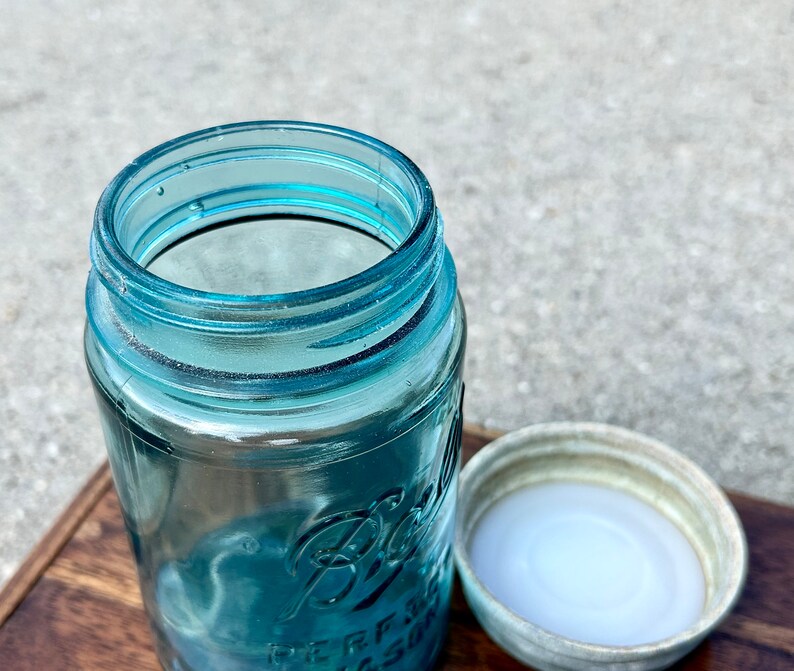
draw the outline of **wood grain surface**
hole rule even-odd
[[[152,646],[115,492],[110,488],[106,469],[100,470],[30,557],[25,566],[0,595],[0,671],[160,671]],[[698,649],[673,668],[682,671],[794,671],[794,509],[739,495],[730,495],[747,531],[750,553],[750,570],[746,589],[736,611]],[[461,671],[482,670],[515,671],[526,668],[501,651],[479,627],[456,585],[447,644],[437,667],[438,671]],[[464,436],[464,460],[495,435],[468,426]]]

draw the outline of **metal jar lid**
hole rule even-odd
[[[689,652],[710,633],[738,601],[747,571],[747,545],[739,518],[722,490],[697,465],[672,448],[640,434],[612,426],[584,423],[556,423],[530,426],[508,434],[487,445],[470,460],[460,475],[455,544],[456,563],[466,598],[475,616],[492,639],[515,658],[542,671],[578,671],[584,668],[635,671],[666,668]],[[625,645],[594,643],[562,635],[525,618],[494,596],[475,569],[471,552],[473,539],[491,507],[517,492],[544,484],[568,482],[612,489],[658,511],[681,532],[698,558],[705,585],[702,611],[689,626],[659,640]]]

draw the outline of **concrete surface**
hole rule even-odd
[[[774,0],[670,3],[569,0],[550,2],[196,2],[6,1],[0,17],[0,582],[11,573],[104,456],[81,350],[86,248],[95,203],[102,188],[125,162],[162,140],[201,127],[252,118],[296,118],[341,124],[378,136],[402,149],[422,166],[438,194],[469,315],[467,420],[505,428],[556,419],[607,421],[640,430],[680,447],[726,486],[794,504],[794,272],[794,95],[794,26],[791,5]]]

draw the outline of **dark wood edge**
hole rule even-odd
[[[490,442],[503,435],[505,432],[503,431],[488,429],[478,425],[468,423],[464,423],[463,433],[472,438],[480,440],[484,442]]]
[[[81,524],[90,513],[101,498],[109,490],[112,481],[108,464],[106,460],[91,477],[76,497],[35,547],[19,569],[0,592],[0,628],[28,594]]]

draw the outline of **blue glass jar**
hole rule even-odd
[[[112,469],[160,659],[167,670],[196,671],[425,669],[431,667],[445,636],[452,572],[451,545],[461,425],[461,371],[466,325],[453,263],[442,237],[442,224],[428,180],[406,156],[373,138],[335,127],[287,122],[255,122],[208,129],[163,144],[133,161],[106,188],[96,210],[87,293],[86,358],[97,396]]]

